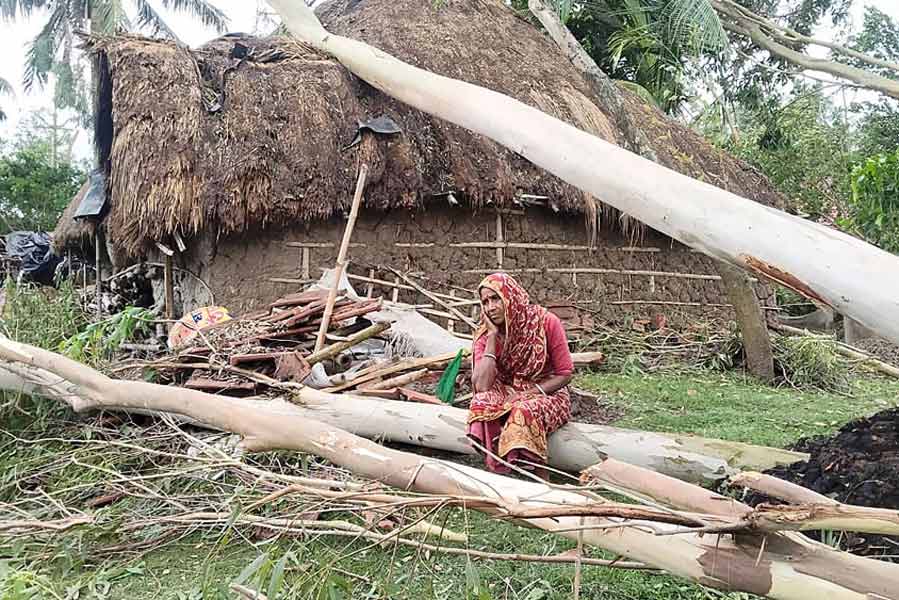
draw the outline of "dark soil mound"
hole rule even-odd
[[[801,440],[791,449],[809,453],[811,459],[766,471],[772,475],[793,482],[844,503],[872,507],[899,509],[899,409],[889,409],[872,416],[849,423],[831,437],[820,436]],[[899,539],[866,534],[847,534],[842,537],[841,546],[853,553],[882,556],[899,556]],[[750,502],[754,504],[766,499],[753,497]]]
[[[894,344],[882,339],[876,338],[866,338],[855,343],[856,347],[887,363],[895,366],[899,366],[899,345]]]

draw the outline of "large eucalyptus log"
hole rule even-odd
[[[103,410],[146,410],[173,413],[243,436],[242,445],[249,451],[289,449],[312,453],[363,476],[395,487],[434,494],[493,498],[525,507],[544,508],[549,504],[576,505],[588,502],[583,495],[389,449],[315,420],[263,410],[246,401],[136,381],[117,381],[65,357],[0,338],[0,372],[4,383],[26,383],[34,392],[66,402],[76,411]],[[899,566],[845,554],[795,534],[770,533],[763,536],[701,536],[691,532],[660,539],[652,532],[671,532],[673,525],[635,521],[623,526],[621,520],[596,517],[554,517],[528,520],[531,525],[567,536],[633,558],[695,582],[725,590],[740,590],[785,600],[803,600],[810,597],[833,600],[865,600],[876,597],[899,600]],[[572,531],[581,525],[616,528]]]
[[[661,166],[563,122],[517,100],[479,86],[437,75],[410,65],[364,43],[327,32],[303,0],[269,0],[291,32],[301,40],[336,58],[356,75],[383,92],[418,109],[491,138],[558,177],[665,234],[711,256],[760,274],[879,330],[892,341],[899,342],[899,258],[841,232],[762,205]]]
[[[644,432],[591,424],[569,423],[549,437],[549,457],[551,466],[576,473],[608,456],[688,481],[704,485],[714,485],[742,470],[762,470],[807,459],[807,455],[780,449],[685,435]],[[475,454],[465,435],[467,412],[462,409],[441,405],[423,404],[323,392],[309,387],[297,391],[290,399],[259,400],[243,399],[256,410],[287,418],[300,417],[315,419],[367,438],[408,444],[462,454]],[[12,377],[0,367],[0,389],[20,390],[29,393],[41,393],[28,383]]]
[[[790,464],[807,458],[806,454],[742,443],[684,435],[636,431],[607,426],[570,422],[549,437],[548,454],[551,466],[573,472],[578,472],[608,456],[694,483],[714,484],[738,471],[747,470],[763,471],[780,464]],[[285,405],[279,409],[321,421],[370,439],[382,439],[460,453],[474,453],[465,435],[467,411],[444,405],[414,404],[404,402],[330,394],[309,388],[299,391],[294,398],[295,406]]]
[[[618,126],[622,131],[631,150],[655,163],[659,162],[646,136],[633,121],[627,112],[618,89],[610,79],[598,66],[564,24],[556,11],[552,9],[542,0],[529,0],[528,5],[530,11],[540,22],[561,51],[565,53],[572,65],[584,75],[597,95],[613,116]],[[717,268],[729,299],[734,309],[736,320],[742,334],[748,370],[754,375],[767,382],[773,381],[775,376],[773,355],[766,321],[750,279],[744,271],[722,262],[717,262]]]

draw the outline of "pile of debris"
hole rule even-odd
[[[811,454],[808,460],[768,470],[768,474],[797,484],[842,503],[862,506],[899,509],[899,408],[894,408],[848,423],[832,436],[822,436],[803,439],[790,449]],[[846,533],[840,545],[852,553],[895,559],[899,554],[899,539],[866,533]],[[771,498],[753,497],[751,503],[772,502]]]
[[[240,318],[231,318],[223,308],[212,326],[189,328],[189,336],[170,335],[170,345],[175,347],[174,355],[148,364],[164,374],[172,382],[188,388],[231,395],[254,395],[269,389],[307,382],[316,364],[322,363],[324,372],[341,370],[351,365],[352,357],[343,353],[348,349],[389,329],[389,323],[374,324],[361,317],[381,309],[382,299],[355,300],[342,295],[334,303],[328,329],[328,345],[314,352],[316,333],[320,329],[328,294],[328,290],[312,289],[283,297],[270,304],[265,311],[253,313]],[[196,311],[178,323],[200,322],[202,311]]]

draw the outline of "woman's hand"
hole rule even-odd
[[[487,335],[495,337],[499,334],[499,329],[495,323],[485,314],[482,313],[483,318],[485,325],[487,329]]]

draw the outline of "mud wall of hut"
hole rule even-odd
[[[416,280],[430,291],[466,298],[484,275],[501,269],[515,275],[537,301],[550,305],[576,304],[594,311],[594,318],[615,322],[664,314],[672,324],[682,324],[699,316],[707,318],[730,318],[730,309],[710,258],[652,232],[640,240],[627,239],[610,224],[602,224],[593,249],[588,248],[588,235],[582,217],[555,213],[543,208],[499,212],[487,209],[475,213],[457,206],[421,211],[396,210],[384,213],[361,213],[353,236],[348,271],[357,293],[367,293],[411,304],[434,304],[423,295],[403,283],[389,269],[428,277]],[[278,231],[263,231],[217,240],[198,240],[182,259],[183,265],[206,281],[215,294],[215,302],[238,314],[264,304],[321,275],[323,269],[333,267],[346,221],[337,218]],[[180,282],[186,309],[210,301],[204,289],[187,277]],[[759,283],[756,289],[764,303],[771,304],[771,289]],[[399,282],[399,288],[383,284]]]

